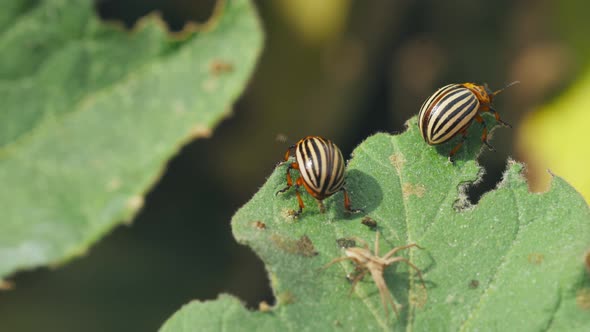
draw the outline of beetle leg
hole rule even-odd
[[[462,146],[467,137],[467,128],[466,128],[461,131],[462,136],[461,140],[450,152],[448,158],[451,163],[454,163],[454,159],[453,157],[458,151]]]
[[[298,200],[299,209],[293,215],[293,217],[297,217],[301,214],[304,207],[305,207],[299,191],[299,187],[303,184],[303,179],[300,177],[299,177],[296,182],[295,187],[296,196]]]
[[[344,207],[347,212],[352,213],[356,213],[363,212],[363,210],[361,209],[353,209],[351,206],[351,201],[345,186],[342,186],[341,191],[343,192],[344,198]]]
[[[277,191],[276,195],[280,194],[278,193],[283,193],[288,190],[292,185],[293,187],[293,181],[290,172],[291,169],[299,169],[298,164],[295,162],[294,162],[290,164],[289,165],[286,171],[287,186],[284,188],[278,191]]]
[[[495,151],[496,151],[494,147],[488,142],[487,137],[488,132],[486,124],[484,120],[481,116],[482,115],[477,114],[475,117],[475,120],[482,125],[483,129],[481,140],[490,150]]]
[[[292,145],[288,147],[287,151],[286,151],[284,156],[284,160],[280,161],[276,164],[276,167],[280,166],[286,162],[287,162],[290,156],[292,150],[295,149],[296,145]]]
[[[287,161],[289,158],[292,150],[295,149],[296,145],[292,145],[290,146],[289,146],[284,156],[284,161]]]
[[[504,126],[511,128],[512,128],[512,125],[502,120],[501,119],[499,113],[491,107],[490,106],[488,111],[493,114],[497,122]]]

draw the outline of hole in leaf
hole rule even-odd
[[[484,172],[481,180],[476,183],[468,184],[465,189],[465,192],[470,203],[476,205],[484,194],[495,189],[502,179],[503,173],[505,171],[506,167],[503,160],[498,160],[496,156],[486,156],[486,154],[496,153],[498,152],[490,152],[484,151],[482,155],[480,155],[478,162],[480,166],[485,168],[485,172]]]
[[[211,16],[216,3],[216,0],[204,0],[200,1],[182,0],[94,0],[95,4],[100,17],[106,20],[111,20],[122,21],[126,27],[131,28],[142,17],[150,13],[155,11],[159,12],[164,20],[172,31],[181,31],[188,22],[195,22],[204,23]]]

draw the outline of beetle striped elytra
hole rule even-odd
[[[421,106],[418,119],[419,128],[422,136],[429,145],[435,145],[445,143],[457,135],[462,133],[462,139],[449,153],[450,161],[461,147],[467,135],[467,129],[474,120],[481,124],[483,129],[481,141],[492,150],[496,150],[487,142],[488,129],[485,122],[480,113],[491,112],[499,123],[510,128],[512,126],[500,119],[498,112],[492,106],[493,98],[507,88],[520,82],[516,81],[495,92],[491,92],[486,85],[477,85],[473,83],[449,84],[439,89],[427,99]]]
[[[304,206],[298,188],[303,185],[306,191],[318,201],[321,211],[325,210],[321,201],[337,192],[342,191],[344,195],[344,207],[349,212],[359,212],[362,210],[356,209],[352,209],[350,199],[345,186],[344,176],[345,168],[345,161],[339,148],[331,141],[318,136],[308,136],[298,141],[288,149],[285,154],[283,163],[289,160],[292,151],[295,150],[295,161],[289,164],[286,172],[287,186],[276,193],[283,193],[294,185],[299,206],[299,210],[294,213],[295,217],[302,213]],[[299,169],[300,175],[294,183],[290,173],[291,169]]]

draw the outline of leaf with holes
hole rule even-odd
[[[344,212],[340,193],[326,200],[327,213],[321,214],[310,195],[303,195],[307,207],[299,219],[293,220],[287,212],[298,207],[294,194],[274,195],[285,183],[285,166],[278,167],[257,194],[232,219],[234,234],[239,241],[252,247],[265,262],[278,303],[269,310],[249,312],[233,298],[224,295],[216,301],[191,303],[174,315],[163,327],[161,331],[185,331],[214,326],[225,326],[229,331],[255,325],[270,330],[400,330],[433,331],[477,330],[520,331],[589,329],[590,323],[590,280],[584,266],[584,254],[590,246],[590,212],[583,198],[559,177],[554,177],[550,192],[542,194],[531,194],[522,175],[523,165],[511,161],[498,188],[485,194],[476,206],[469,205],[463,193],[466,185],[478,179],[482,172],[474,160],[481,146],[478,130],[472,130],[454,165],[446,160],[453,143],[431,148],[420,137],[415,117],[405,133],[398,135],[378,134],[369,138],[356,148],[347,168],[347,182],[354,207],[364,208],[365,214],[347,216]],[[344,254],[337,244],[347,243],[342,238],[359,237],[372,244],[376,235],[367,216],[377,223],[376,229],[382,234],[381,253],[400,244],[417,243],[425,249],[410,249],[402,254],[422,270],[426,286],[424,291],[415,272],[402,263],[385,270],[386,284],[401,308],[399,318],[384,311],[377,288],[370,276],[366,276],[349,296],[351,286],[344,276],[354,271],[354,266],[346,260],[322,271],[321,266]]]
[[[0,279],[19,269],[58,263],[83,252],[102,235],[123,220],[129,220],[140,207],[143,195],[160,175],[167,161],[186,142],[194,138],[207,136],[228,111],[245,86],[261,49],[262,35],[256,15],[248,0],[235,0],[217,8],[216,14],[203,28],[184,31],[181,35],[171,36],[161,21],[155,16],[144,18],[133,31],[128,32],[114,25],[101,22],[95,14],[91,0],[31,1],[11,0],[0,16],[0,47],[2,54],[0,65],[0,184]]]

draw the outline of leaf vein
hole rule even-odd
[[[457,188],[456,183],[451,180],[449,182],[449,189],[447,190],[445,195],[438,205],[438,208],[435,213],[431,220],[425,227],[422,235],[421,238],[425,238],[429,233],[432,227],[432,226],[440,216],[440,214],[443,209],[443,205],[447,202],[448,198],[451,193],[457,193],[457,191],[452,189]],[[461,174],[463,177],[464,171],[466,170],[462,169]]]
[[[561,290],[559,287],[557,290],[558,294],[557,295],[557,300],[553,310],[548,321],[547,325],[544,330],[544,331],[548,331],[552,328],[556,313],[557,313],[562,303],[562,297]]]
[[[521,218],[522,214],[520,205],[517,199],[517,196],[512,188],[508,191],[511,193],[516,209],[516,214],[517,226],[515,231],[514,236],[509,246],[502,256],[500,263],[494,271],[486,288],[483,292],[478,303],[475,305],[459,328],[459,331],[466,331],[466,328],[469,322],[473,320],[475,315],[479,312],[482,306],[484,301],[488,298],[489,292],[493,285],[497,280],[498,276],[503,269],[507,262],[506,258],[513,249],[516,242],[516,240],[519,236],[521,228]]]
[[[399,178],[400,189],[400,193],[402,193],[402,200],[404,209],[404,213],[406,226],[406,237],[407,235],[406,243],[413,243],[410,227],[410,222],[408,213],[409,209],[407,199],[403,194],[403,182],[404,184],[403,176],[401,168],[394,167]],[[414,312],[413,308],[409,304],[410,298],[410,294],[408,294],[408,309],[407,311],[408,315],[406,323],[406,331],[412,331],[413,316]],[[411,273],[408,273],[408,287],[409,293],[413,293],[414,285],[413,278],[411,277]],[[392,145],[394,151],[400,153],[398,154],[403,154],[397,143],[396,138],[392,137],[391,141]],[[411,262],[413,259],[413,255],[412,250],[408,250],[408,258]]]
[[[369,158],[387,170],[390,170],[393,166],[382,161],[378,158],[372,155],[370,151],[368,150],[363,146],[361,146],[361,148]],[[387,225],[388,231],[389,231],[394,234],[398,235],[396,231],[389,223],[384,223]],[[386,209],[390,206],[386,205]],[[390,216],[394,213],[389,213]],[[406,215],[407,216],[407,213],[403,213]],[[401,182],[400,184],[400,189],[401,187]]]

